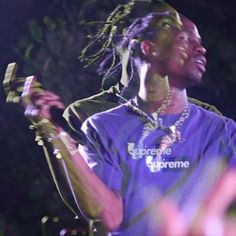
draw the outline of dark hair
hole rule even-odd
[[[129,79],[129,83],[131,83],[134,76],[134,71],[133,58],[141,55],[137,49],[140,42],[144,39],[152,39],[157,36],[158,30],[157,24],[161,17],[172,16],[173,11],[170,11],[171,7],[162,1],[132,0],[129,3],[120,5],[110,14],[105,23],[103,28],[99,30],[93,39],[96,38],[86,46],[82,52],[80,57],[81,61],[86,61],[87,66],[93,63],[99,62],[98,73],[103,76],[103,82],[102,87],[105,89],[119,82],[122,75],[126,74]],[[95,52],[90,55],[88,55],[90,51]],[[129,15],[129,19],[125,19]],[[175,15],[173,18],[175,21]],[[124,86],[128,86],[125,83]]]

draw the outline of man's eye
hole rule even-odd
[[[167,29],[171,29],[171,25],[168,23],[163,23],[163,28]]]
[[[180,34],[178,38],[180,39],[178,40],[185,41],[189,41],[189,37],[185,34],[181,34],[181,36]]]
[[[161,27],[165,29],[171,29],[172,27],[170,23],[168,22],[170,21],[162,21],[161,23]]]

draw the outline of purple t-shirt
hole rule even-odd
[[[88,141],[87,145],[80,147],[81,152],[86,152],[87,161],[90,166],[102,180],[112,189],[120,193],[123,198],[124,206],[124,219],[120,229],[117,229],[118,235],[136,235],[157,236],[160,220],[160,215],[158,207],[158,203],[163,196],[167,196],[176,202],[187,219],[191,222],[198,212],[199,206],[204,198],[211,189],[213,185],[225,169],[236,165],[236,124],[232,120],[214,113],[192,104],[189,105],[190,111],[189,116],[184,122],[180,129],[181,133],[181,140],[168,147],[161,155],[161,159],[155,160],[160,142],[161,138],[165,135],[165,131],[156,129],[149,133],[145,139],[140,140],[143,135],[144,119],[125,104],[116,108],[92,116],[83,124],[82,129],[86,134]],[[164,126],[171,126],[179,119],[180,114],[162,115],[161,117]]]

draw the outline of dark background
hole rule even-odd
[[[0,76],[2,81],[8,63],[15,61],[19,64],[19,75],[25,75],[36,74],[45,87],[58,93],[66,105],[78,99],[86,97],[99,91],[99,87],[101,82],[91,70],[84,70],[77,59],[85,39],[86,31],[76,23],[84,17],[91,19],[105,19],[106,15],[119,1],[92,0],[88,1],[70,0],[66,1],[54,0],[23,0],[19,1],[11,0],[0,0]],[[34,134],[28,130],[28,123],[24,117],[22,108],[15,104],[6,104],[3,89],[1,84],[0,101],[0,148],[0,234],[4,231],[4,235],[41,235],[40,221],[43,216],[59,216],[63,218],[73,218],[73,216],[61,202],[52,182],[45,159],[41,150],[34,141]],[[189,95],[215,105],[225,115],[236,120],[235,92],[236,86],[236,77],[235,14],[233,1],[207,0],[166,1],[171,4],[178,10],[196,23],[202,36],[203,44],[207,48],[208,70],[201,85],[189,91]]]

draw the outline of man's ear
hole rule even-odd
[[[141,50],[144,56],[151,57],[156,57],[158,55],[158,51],[156,45],[152,42],[148,40],[143,40],[140,44]]]

